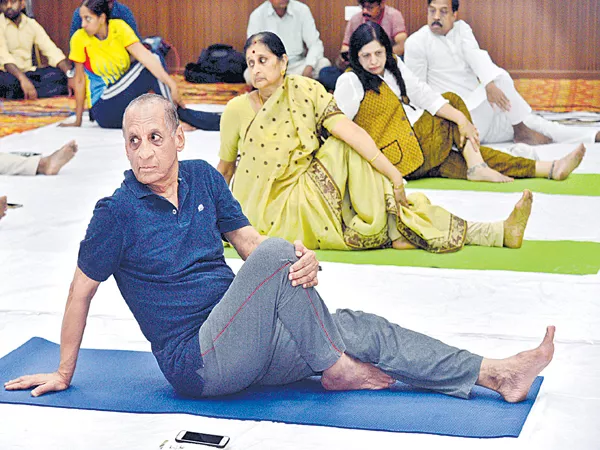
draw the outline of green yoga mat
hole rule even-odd
[[[600,269],[600,243],[568,241],[525,241],[521,249],[494,248],[473,246],[467,246],[455,253],[443,254],[432,254],[422,250],[408,250],[402,251],[390,249],[378,250],[352,251],[318,250],[316,255],[321,262],[340,262],[344,263],[457,269],[496,270],[583,275],[596,274]],[[239,257],[233,248],[225,248],[225,257],[232,258]]]
[[[406,187],[416,191],[424,189],[443,190],[485,191],[492,192],[520,192],[526,189],[539,193],[563,195],[594,196],[600,196],[600,174],[573,174],[565,180],[560,182],[546,179],[519,179],[509,183],[498,183],[474,182],[463,180],[436,178],[428,178],[410,181]]]

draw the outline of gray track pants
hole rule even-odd
[[[344,352],[362,361],[372,363],[396,379],[414,386],[466,398],[477,380],[482,358],[469,352],[452,347],[432,338],[403,328],[375,315],[343,309],[331,315],[315,288],[292,287],[288,278],[290,265],[297,260],[293,246],[282,239],[270,238],[262,243],[251,255],[240,270],[226,294],[200,329],[199,335],[204,365],[197,373],[205,380],[203,396],[221,395],[239,391],[253,384],[270,385],[286,384],[320,373],[334,364]]]

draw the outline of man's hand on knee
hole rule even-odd
[[[301,241],[298,240],[294,242],[295,253],[299,260],[290,267],[289,279],[292,283],[293,286],[297,286],[302,285],[303,288],[315,287],[318,283],[318,278],[319,264],[314,251],[307,249]]]
[[[501,89],[497,87],[493,81],[486,85],[486,92],[489,103],[498,107],[502,110],[508,112],[511,108],[511,104],[508,98]]]

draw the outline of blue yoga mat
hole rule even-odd
[[[0,391],[0,402],[18,404],[137,413],[184,413],[221,418],[248,420],[266,420],[287,423],[385,431],[421,433],[480,438],[518,437],[544,378],[538,377],[525,401],[517,404],[506,403],[493,391],[476,387],[469,401],[415,389],[400,383],[389,390],[379,391],[330,392],[323,390],[317,377],[281,387],[256,387],[234,395],[198,400],[178,397],[162,375],[152,354],[146,352],[82,349],[72,385],[68,390],[33,398],[28,391]],[[0,360],[0,379],[6,381],[24,374],[54,371],[59,359],[59,346],[42,338],[33,338]]]

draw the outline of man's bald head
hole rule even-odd
[[[145,107],[161,106],[164,112],[164,119],[167,129],[174,135],[179,125],[179,119],[175,105],[166,98],[156,94],[144,94],[131,101],[125,110],[124,115],[122,129],[125,135],[128,115],[134,110]]]

